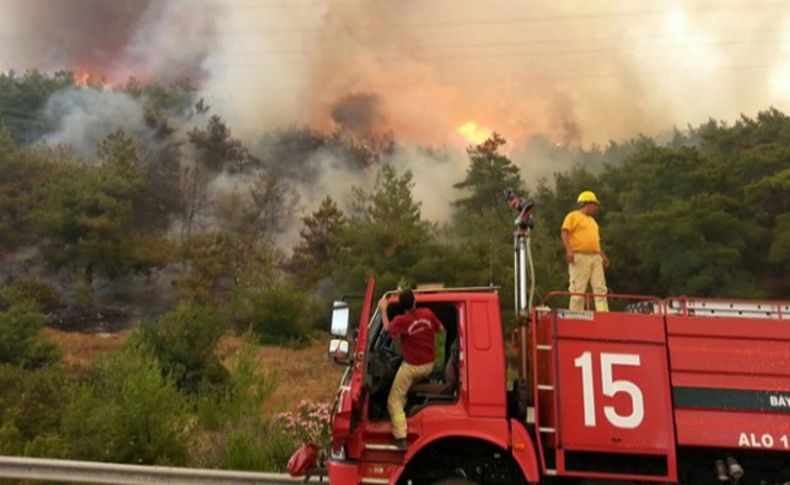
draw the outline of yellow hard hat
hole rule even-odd
[[[600,205],[600,203],[595,194],[591,191],[584,191],[579,194],[577,199],[577,203],[581,204],[588,203],[594,203]]]

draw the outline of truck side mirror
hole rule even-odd
[[[342,339],[333,339],[330,341],[329,352],[329,356],[336,364],[346,365],[350,363],[350,344],[348,340]]]
[[[348,334],[349,328],[349,322],[350,312],[348,304],[342,301],[334,301],[331,322],[331,335],[337,337],[345,338]]]

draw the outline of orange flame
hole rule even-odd
[[[91,75],[88,71],[82,70],[75,70],[73,74],[75,82],[75,85],[81,87],[85,87],[89,85],[91,81]]]
[[[491,136],[493,130],[483,126],[478,125],[475,121],[468,121],[457,128],[458,133],[464,136],[466,140],[476,145],[478,145],[482,143]]]

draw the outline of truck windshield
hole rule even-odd
[[[379,347],[375,344],[380,340],[379,337],[381,332],[382,324],[382,317],[380,309],[376,308],[375,312],[374,312],[368,325],[368,348],[375,348]]]

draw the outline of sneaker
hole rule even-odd
[[[715,465],[716,474],[718,482],[729,482],[729,478],[725,464],[723,460],[716,460]]]
[[[401,451],[406,451],[408,448],[408,443],[406,438],[397,438],[395,439],[394,439],[393,443],[396,448]]]
[[[728,473],[733,479],[738,480],[743,477],[744,473],[743,469],[737,462],[733,457],[728,457],[727,460]]]

